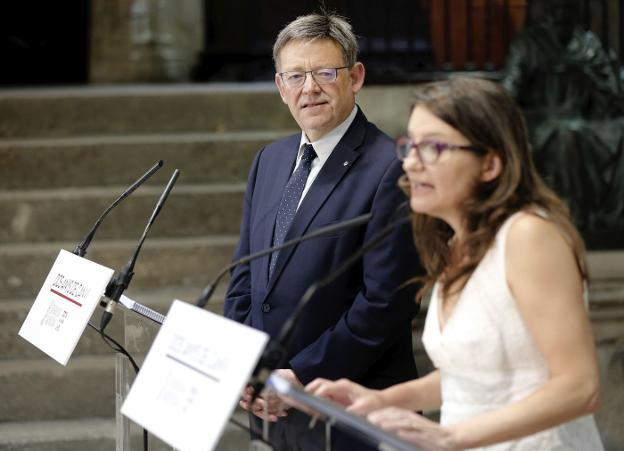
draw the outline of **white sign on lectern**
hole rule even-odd
[[[269,335],[181,301],[175,299],[136,379],[129,392],[121,409],[123,414],[175,448],[184,451],[211,451],[216,446],[226,424],[239,400],[241,392],[268,340]]]
[[[20,330],[19,335],[60,363],[66,365],[113,274],[113,270],[66,251],[61,250]]]

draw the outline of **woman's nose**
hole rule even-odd
[[[415,149],[412,149],[403,161],[403,170],[407,173],[411,171],[415,171],[422,170],[424,167]]]

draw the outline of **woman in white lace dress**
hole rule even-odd
[[[456,78],[419,87],[408,125],[409,136],[396,145],[407,176],[403,183],[410,199],[415,241],[427,271],[419,298],[432,291],[423,337],[424,347],[437,369],[424,377],[380,391],[370,390],[346,380],[334,382],[316,379],[307,390],[343,404],[350,411],[367,416],[370,421],[429,451],[480,448],[503,450],[603,450],[592,414],[598,406],[599,378],[594,345],[586,309],[584,282],[587,276],[582,242],[560,200],[543,184],[532,164],[524,119],[514,102],[498,84],[472,78]],[[433,422],[415,412],[441,409],[440,423]]]

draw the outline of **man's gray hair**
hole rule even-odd
[[[339,45],[343,54],[345,65],[350,68],[356,63],[358,50],[357,40],[348,21],[343,17],[335,14],[324,12],[320,12],[298,17],[283,28],[279,33],[273,47],[273,58],[276,70],[279,72],[279,52],[291,41],[296,40],[311,41],[319,39],[331,39]]]

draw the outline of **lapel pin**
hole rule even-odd
[[[344,161],[343,164],[343,166],[347,166],[349,162],[348,161]]]

